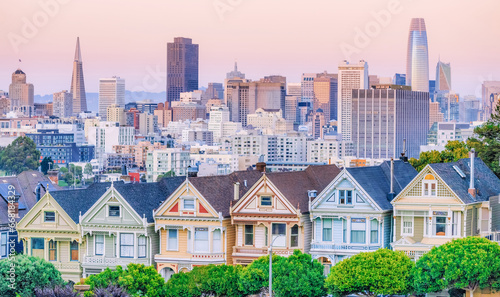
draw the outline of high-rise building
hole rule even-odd
[[[226,74],[226,79],[234,79],[236,78],[245,79],[245,74],[239,71],[238,72],[237,66],[237,62],[235,62],[234,66],[234,70]]]
[[[435,90],[438,91],[450,91],[451,89],[451,68],[450,63],[444,63],[440,61],[438,61],[436,68],[436,73]]]
[[[496,99],[495,101],[496,95],[493,94],[500,94],[500,81],[484,81],[482,85],[482,104],[484,116],[483,114],[483,120],[486,121],[491,118],[491,114],[495,112],[496,106],[498,102]]]
[[[122,108],[125,108],[125,80],[119,77],[115,76],[111,78],[103,78],[99,80],[99,115],[103,120],[107,121],[107,108],[112,105],[117,105]]]
[[[120,123],[118,124],[122,125],[126,125],[126,116],[124,108],[119,106],[118,104],[111,104],[107,109],[107,121]]]
[[[325,121],[326,123],[324,112],[322,109],[318,109],[314,112],[312,112],[308,119],[311,124],[311,133],[315,140],[316,139],[323,139],[323,126],[325,126]]]
[[[33,112],[34,100],[34,87],[31,83],[26,83],[26,75],[21,69],[17,69],[12,75],[12,82],[9,87],[9,95],[11,102],[11,110],[20,111],[30,110],[30,106]]]
[[[427,144],[427,134],[429,130],[429,92],[422,92],[410,91],[408,87],[381,85],[374,89],[352,91],[352,140],[354,144],[355,151],[357,158],[397,158],[403,150],[403,140],[406,139],[406,155],[410,157],[419,158],[420,146]]]
[[[481,110],[480,105],[481,102],[473,95],[468,95],[470,96],[465,96],[463,101],[459,103],[459,116],[460,122],[465,122],[470,123],[474,121],[479,121],[480,119]]]
[[[178,101],[180,98],[180,93],[193,91],[198,89],[199,55],[199,44],[193,44],[191,38],[175,37],[173,43],[167,43],[167,102]]]
[[[418,91],[429,92],[429,72],[428,47],[426,29],[424,18],[413,18],[411,21],[409,32],[407,54],[406,81],[406,85],[411,87],[413,91]]]
[[[85,88],[83,70],[81,52],[80,48],[79,37],[77,37],[77,40],[73,65],[72,79],[71,83],[70,92],[73,98],[73,113],[76,114],[87,111],[87,106]]]
[[[299,98],[302,94],[301,87],[301,83],[287,83],[287,95],[292,96],[299,96]]]
[[[357,64],[351,64],[345,60],[339,65],[338,76],[338,108],[337,112],[338,116],[338,131],[342,136],[342,140],[347,141],[352,141],[351,137],[352,129],[351,119],[352,107],[352,90],[357,89],[369,89],[368,63],[361,59]]]
[[[201,104],[205,106],[209,99],[223,99],[224,97],[224,87],[222,83],[208,83],[208,88],[203,92]]]
[[[140,113],[139,116],[139,132],[140,134],[145,136],[156,132],[158,127],[158,118],[156,115],[144,113]]]
[[[161,127],[167,127],[169,122],[172,121],[172,110],[167,100],[165,103],[159,103],[156,110],[154,111],[154,115],[157,116],[158,120],[158,125]]]
[[[324,114],[325,121],[327,122],[333,119],[337,120],[337,110],[338,106],[337,101],[337,79],[330,76],[320,76],[315,78],[314,77],[313,87],[314,93],[313,106],[313,110],[322,109]]]
[[[300,102],[301,96],[293,95],[287,95],[285,99],[285,119],[292,122],[292,123],[299,122],[297,121],[297,117],[298,103]]]
[[[301,102],[306,102],[310,104],[309,106],[313,106],[314,94],[314,80],[317,76],[317,74],[313,73],[303,73],[301,77],[301,95],[302,97]]]
[[[434,123],[444,122],[444,115],[441,111],[439,104],[439,102],[430,102],[429,105],[429,128],[431,128]]]
[[[406,74],[404,74],[396,73],[393,78],[393,84],[396,85],[406,85]]]
[[[73,113],[73,95],[65,90],[64,91],[58,92],[53,94],[53,115],[57,117],[62,118],[70,117]]]

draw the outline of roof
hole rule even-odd
[[[159,182],[149,183],[125,183],[122,181],[113,183],[113,186],[120,194],[141,217],[145,216],[148,222],[154,222],[153,215],[153,210],[184,182],[185,177],[172,177],[163,179]],[[91,185],[86,189],[59,191],[51,194],[54,198],[72,219],[75,223],[79,223],[79,215],[87,212],[102,196],[112,185],[108,182],[106,183],[97,183]]]
[[[35,189],[40,182],[45,186],[49,185],[49,191],[53,191],[55,192],[61,189],[59,186],[53,184],[51,180],[38,171],[31,170],[29,171],[25,171],[16,176],[10,177],[0,177],[0,195],[4,199],[0,199],[0,225],[8,224],[8,195],[9,197],[8,186],[10,185],[14,186],[16,196],[19,196],[19,220],[35,205],[37,201],[35,193]],[[43,195],[44,191],[42,187],[41,194]]]
[[[379,206],[383,210],[389,210],[393,208],[388,197],[389,192],[390,194],[390,161],[384,161],[383,163],[377,166],[358,167],[346,168],[347,171],[363,189]],[[411,164],[403,162],[399,160],[394,160],[394,179],[393,188],[395,196],[405,188],[407,184],[409,184],[418,173]]]
[[[335,165],[319,165],[317,166],[308,166],[304,171],[281,172],[266,173],[268,178],[288,200],[294,207],[300,208],[302,213],[307,213],[309,200],[308,190],[315,190],[319,193],[342,171]]]
[[[499,195],[500,191],[500,180],[487,166],[480,158],[474,158],[474,184],[477,193],[475,197],[471,196],[468,191],[470,180],[470,158],[465,158],[456,162],[429,164],[429,165],[439,176],[459,197],[465,204],[467,204],[484,201],[488,201],[491,196]],[[463,179],[453,167],[456,166],[466,175]]]

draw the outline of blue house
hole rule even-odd
[[[329,273],[330,267],[343,259],[364,251],[372,251],[390,246],[392,227],[392,206],[390,202],[418,173],[408,162],[398,161],[393,161],[391,174],[391,161],[387,161],[378,166],[349,168],[344,168],[340,174],[336,176],[330,184],[309,203],[310,219],[312,223],[312,236],[310,253],[314,259],[318,259],[325,267],[325,273]]]

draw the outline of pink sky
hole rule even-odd
[[[166,44],[178,36],[189,37],[200,46],[199,86],[206,86],[208,82],[223,82],[226,73],[232,69],[234,61],[238,61],[239,69],[252,79],[259,79],[265,75],[278,74],[286,76],[288,82],[298,82],[302,73],[326,71],[336,73],[339,61],[346,58],[340,46],[349,44],[355,47],[354,37],[357,29],[363,32],[371,28],[371,36],[349,58],[353,61],[362,58],[368,62],[370,74],[392,77],[395,72],[404,73],[409,23],[412,17],[425,17],[428,32],[430,71],[430,78],[434,79],[438,56],[445,62],[451,62],[453,89],[461,95],[475,94],[480,96],[481,80],[500,80],[500,33],[499,2],[495,0],[485,1],[445,0],[385,0],[381,1],[313,0],[308,1],[282,0],[202,0],[165,1],[89,0],[84,1],[66,0],[46,0],[36,1],[21,0],[17,1],[2,1],[0,8],[2,13],[0,60],[0,90],[8,90],[12,72],[19,66],[18,59],[22,59],[21,67],[35,87],[35,94],[48,94],[69,88],[76,38],[80,36],[87,92],[97,92],[99,78],[116,75],[126,79],[126,90],[143,90],[158,92],[165,90],[165,78],[160,73],[165,72]],[[22,30],[27,20],[36,24],[36,33],[28,34]],[[373,15],[386,10],[391,17],[381,24]],[[40,3],[49,3],[51,15],[45,12]],[[160,74],[156,79],[151,78],[158,70]]]

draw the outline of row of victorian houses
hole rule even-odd
[[[310,254],[324,265],[326,274],[332,265],[359,252],[388,248],[403,251],[415,260],[434,246],[442,244],[454,238],[469,236],[486,236],[500,227],[499,205],[500,181],[478,157],[449,163],[427,165],[419,174],[409,163],[400,160],[385,162],[378,166],[340,169],[334,165],[309,166],[305,171],[266,173],[261,163],[258,170],[235,172],[225,176],[165,178],[156,183],[97,183],[83,190],[47,191],[19,222],[16,228],[25,254],[41,257],[53,263],[61,272],[64,278],[75,281],[110,268],[131,263],[153,264],[165,279],[178,272],[191,270],[195,266],[210,264],[248,264],[259,257],[267,254],[271,243],[276,254],[286,256],[297,249]]]

